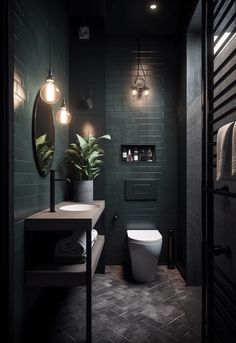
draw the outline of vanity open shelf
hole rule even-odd
[[[55,206],[55,212],[50,212],[48,208],[25,219],[25,228],[26,234],[29,230],[33,234],[40,232],[60,233],[77,231],[81,230],[86,232],[86,262],[82,264],[69,264],[41,263],[36,263],[27,267],[25,274],[25,281],[28,286],[45,287],[67,287],[86,286],[86,343],[92,343],[92,278],[96,270],[105,242],[105,236],[99,234],[92,248],[91,245],[91,232],[100,218],[105,207],[105,200],[93,201],[93,205],[82,204],[78,207],[79,203],[69,202],[63,202]],[[68,209],[73,209],[77,206],[77,211]],[[60,209],[64,207],[65,205],[67,210]],[[45,253],[42,248],[41,254]]]
[[[82,264],[71,264],[61,265],[53,263],[46,264],[44,265],[36,266],[30,270],[27,270],[25,274],[27,286],[46,287],[67,287],[86,286],[86,267],[87,269],[86,262]],[[105,240],[104,235],[98,235],[97,239],[92,248],[91,255],[91,276],[93,277],[104,246]]]

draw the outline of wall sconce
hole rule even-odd
[[[149,89],[146,85],[146,77],[145,72],[142,65],[140,55],[140,45],[138,42],[138,65],[137,72],[132,88],[131,88],[133,97],[134,96],[142,96],[143,93],[145,97],[149,96]]]
[[[52,62],[52,50],[51,46],[52,38],[52,22],[51,24],[52,18],[52,0],[50,0],[49,3],[49,72],[46,81],[40,90],[40,96],[42,100],[46,103],[50,104],[54,104],[58,102],[60,98],[60,91],[58,87],[56,86],[53,75],[52,74],[52,66],[51,68]]]

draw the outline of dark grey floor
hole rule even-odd
[[[182,278],[176,269],[170,270],[163,266],[158,266],[155,282],[144,284],[133,283],[130,279],[129,273],[125,275],[122,266],[106,266],[106,274],[96,274],[93,283],[93,343],[121,342],[144,343],[170,343],[174,342],[189,343],[200,343],[201,321],[201,289],[197,287],[186,287]],[[41,323],[38,317],[36,326],[32,322],[28,334],[27,341],[36,342],[65,343],[84,342],[85,332],[85,290],[82,286],[74,289],[62,290],[51,290],[46,305],[41,305]],[[55,306],[54,312],[51,310],[53,301]]]

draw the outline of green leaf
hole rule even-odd
[[[37,138],[36,139],[36,146],[39,146],[37,145],[45,143],[47,134],[48,133],[42,135]]]
[[[88,141],[90,145],[94,143],[95,143],[96,139],[97,140],[94,136],[90,135],[89,137],[88,135]]]
[[[54,149],[54,142],[48,141],[46,141],[47,133],[38,137],[35,141],[36,145],[37,161],[42,174],[47,174],[48,170],[49,170],[53,159]]]
[[[76,133],[76,142],[70,143],[68,148],[66,149],[65,154],[64,162],[68,172],[69,177],[78,178],[84,180],[92,180],[100,174],[100,167],[103,162],[100,158],[104,156],[104,151],[98,143],[99,139],[111,139],[110,135],[105,135],[98,138],[92,135],[89,135],[82,137]]]
[[[96,160],[92,162],[91,165],[94,166],[98,166],[104,163],[102,160]]]
[[[88,162],[89,160],[89,164],[91,164],[98,158],[103,156],[103,154],[100,154],[96,151],[94,151],[89,157]]]
[[[94,175],[93,178],[94,179],[101,174],[99,173],[98,173]]]
[[[82,150],[84,150],[87,146],[88,143],[87,143],[85,139],[80,136],[81,135],[76,134],[77,139]]]
[[[53,152],[51,150],[47,150],[49,151],[45,152],[45,154],[43,154],[42,161],[46,161],[47,160],[52,156]]]
[[[75,168],[80,169],[78,170],[82,171],[82,167],[77,164],[74,164]]]
[[[111,136],[108,134],[102,136],[98,138],[97,137],[97,141],[101,139],[106,139],[111,140]]]

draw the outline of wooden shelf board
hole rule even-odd
[[[57,265],[52,263],[42,266],[38,266],[32,270],[28,270],[25,272],[26,284],[27,286],[46,287],[69,287],[82,286],[86,285],[86,263],[82,264],[62,265]],[[105,236],[99,235],[92,249],[92,278],[94,274],[105,243]]]

